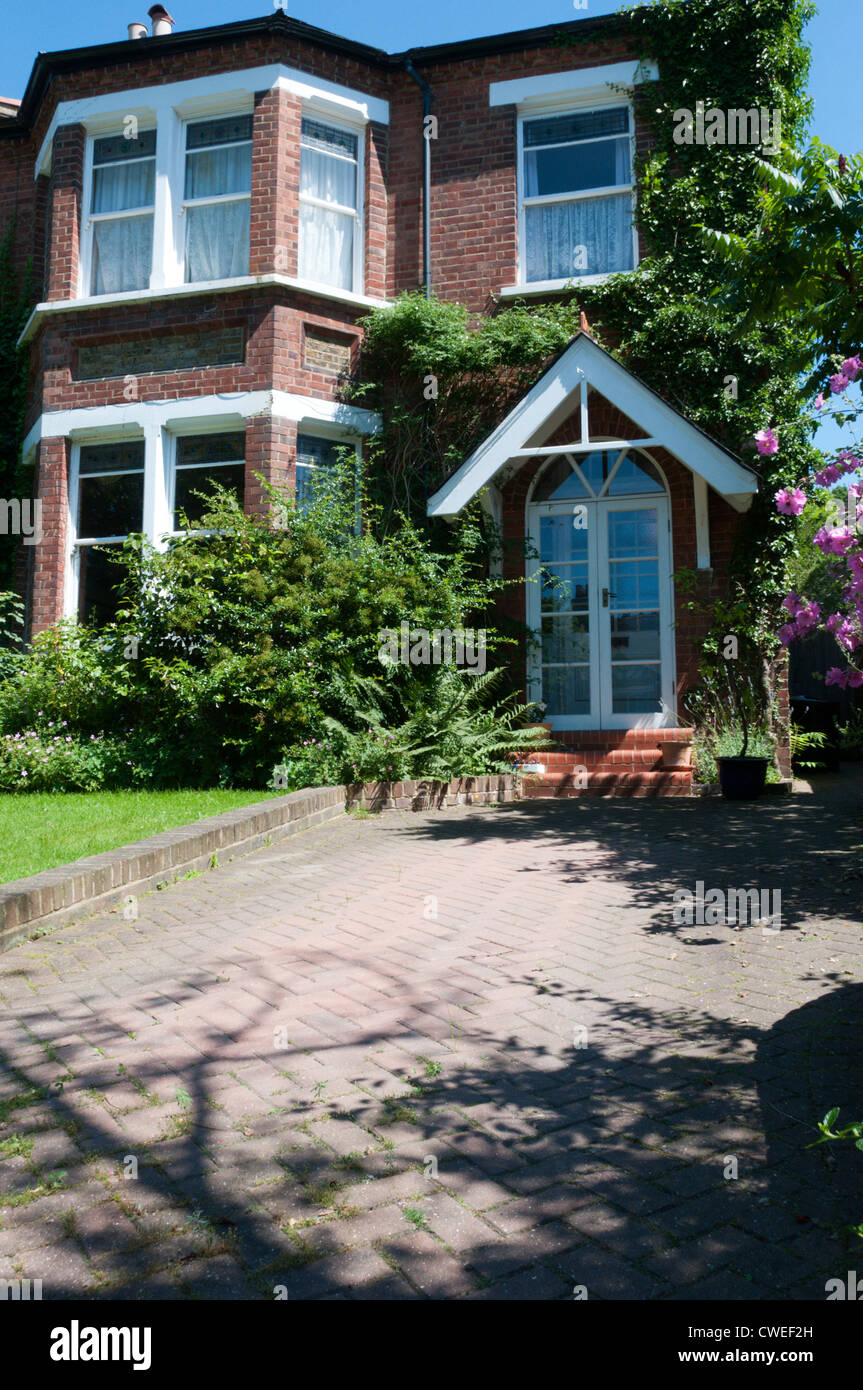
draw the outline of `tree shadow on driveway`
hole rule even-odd
[[[677,1030],[652,1009],[585,990],[549,997],[571,1033],[573,1017],[593,1018],[573,1046],[542,1047],[469,1023],[458,1036],[405,1044],[403,1066],[392,1064],[392,1046],[413,1036],[428,999],[404,993],[404,1023],[387,1034],[363,1031],[315,1056],[322,1075],[345,1078],[344,1094],[319,1100],[314,1083],[299,1096],[278,1094],[279,1072],[263,1074],[271,1012],[228,1037],[213,1018],[212,1048],[229,1048],[238,1083],[211,1082],[212,1057],[170,1071],[141,1061],[136,1081],[158,1100],[175,1088],[186,1100],[111,1113],[121,1085],[114,1066],[81,1065],[73,1084],[52,1087],[6,1113],[0,1139],[34,1139],[29,1174],[11,1173],[21,1194],[59,1165],[41,1156],[39,1142],[70,1141],[62,1187],[16,1206],[14,1184],[4,1183],[0,1250],[23,1277],[45,1277],[45,1297],[178,1298],[332,1297],[566,1298],[583,1288],[589,1298],[821,1298],[826,1280],[853,1266],[853,1243],[842,1228],[863,1218],[859,1153],[805,1147],[816,1137],[815,1120],[832,1104],[848,1119],[860,1117],[863,989],[833,982],[816,998],[764,1031],[691,1012]],[[352,1083],[360,1055],[373,1059],[384,1049],[390,1086]],[[4,1095],[33,1083],[21,1061],[2,1072]],[[156,1123],[152,1142],[131,1141],[123,1126],[152,1114]],[[292,1048],[283,1057],[285,1087],[308,1058]],[[123,1164],[137,1156],[137,1180],[123,1181]],[[49,1236],[51,1245],[31,1244],[34,1232]],[[536,981],[512,979],[530,991]]]
[[[861,923],[860,901],[863,890],[863,768],[850,764],[841,783],[823,777],[815,795],[772,796],[753,802],[728,803],[720,799],[580,798],[569,800],[538,799],[506,804],[493,814],[486,812],[432,821],[426,818],[405,834],[442,843],[456,841],[479,846],[501,840],[518,844],[527,840],[546,850],[560,848],[560,857],[547,861],[573,884],[600,876],[630,888],[633,905],[649,914],[663,914],[650,929],[672,935],[679,929],[672,920],[672,894],[676,888],[694,891],[699,881],[709,887],[780,890],[784,928],[840,916]]]

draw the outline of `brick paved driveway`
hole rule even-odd
[[[860,783],[843,779],[841,793],[749,804],[589,801],[344,819],[141,900],[137,921],[114,912],[0,956],[0,1277],[43,1279],[43,1297],[341,1298],[570,1298],[579,1286],[592,1298],[824,1298],[824,1281],[855,1267],[847,1222],[863,1219],[863,1156],[828,1146],[807,1150],[815,1120],[835,1104],[849,1121],[863,1116],[860,884]],[[784,930],[673,924],[671,893],[694,885],[781,888]]]

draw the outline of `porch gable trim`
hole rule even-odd
[[[747,511],[758,488],[757,476],[631,374],[582,330],[554,363],[444,485],[428,501],[427,512],[430,517],[454,517],[514,459],[537,447],[532,442],[545,423],[561,410],[580,385],[583,405],[588,384],[629,418],[638,422],[639,431],[673,454],[688,469],[716,491],[738,512]],[[554,445],[544,452],[559,452]]]

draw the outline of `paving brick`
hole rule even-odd
[[[555,1301],[571,1297],[571,1287],[562,1275],[541,1265],[534,1265],[508,1277],[496,1280],[489,1286],[469,1296],[470,1301]]]
[[[41,1174],[63,1169],[65,1188],[19,1206],[0,1203],[0,1263],[16,1255],[66,1296],[267,1298],[278,1281],[302,1299],[561,1299],[585,1283],[591,1298],[822,1298],[825,1277],[849,1262],[833,1231],[847,1224],[857,1172],[804,1147],[807,1125],[832,1102],[848,1110],[863,1087],[858,993],[859,961],[859,922],[820,911],[814,886],[778,950],[722,930],[657,930],[675,885],[746,883],[762,863],[790,895],[810,891],[796,882],[803,843],[831,847],[843,815],[812,798],[745,808],[600,801],[333,821],[303,835],[302,862],[322,870],[298,888],[296,847],[226,863],[218,875],[166,888],[130,933],[113,913],[0,956],[0,1044],[15,1057],[25,1079],[0,1078],[0,1101],[44,1074],[45,1054],[26,1030],[54,1043],[75,1078],[40,1102],[9,1110],[0,1138],[30,1138]],[[14,1152],[0,1166],[10,1196],[38,1178]],[[192,1095],[191,1133],[161,1137],[182,1116],[177,1087]],[[135,1105],[120,1115],[91,1098],[92,1091]],[[273,1019],[288,1030],[289,1049],[273,1052]],[[422,919],[424,892],[438,896],[438,921]],[[738,1180],[721,1179],[725,1154],[739,1158]],[[123,1178],[124,1155],[139,1158],[138,1181]],[[803,834],[786,850],[789,807]],[[416,1230],[404,1214],[416,1206],[432,1230]],[[573,1048],[574,1026],[588,1027],[589,1047]],[[132,1075],[158,1099],[151,1107],[128,1081]]]
[[[477,1281],[469,1275],[460,1259],[448,1251],[424,1231],[413,1231],[407,1236],[382,1242],[380,1248],[389,1262],[393,1263],[425,1297],[440,1299],[456,1298],[477,1288]]]
[[[41,1279],[43,1284],[43,1300],[86,1298],[96,1283],[96,1279],[77,1247],[70,1240],[64,1239],[50,1245],[22,1252],[20,1258],[24,1278]]]

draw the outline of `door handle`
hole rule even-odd
[[[602,588],[602,607],[607,609],[609,597],[616,597],[615,593],[607,588]]]

